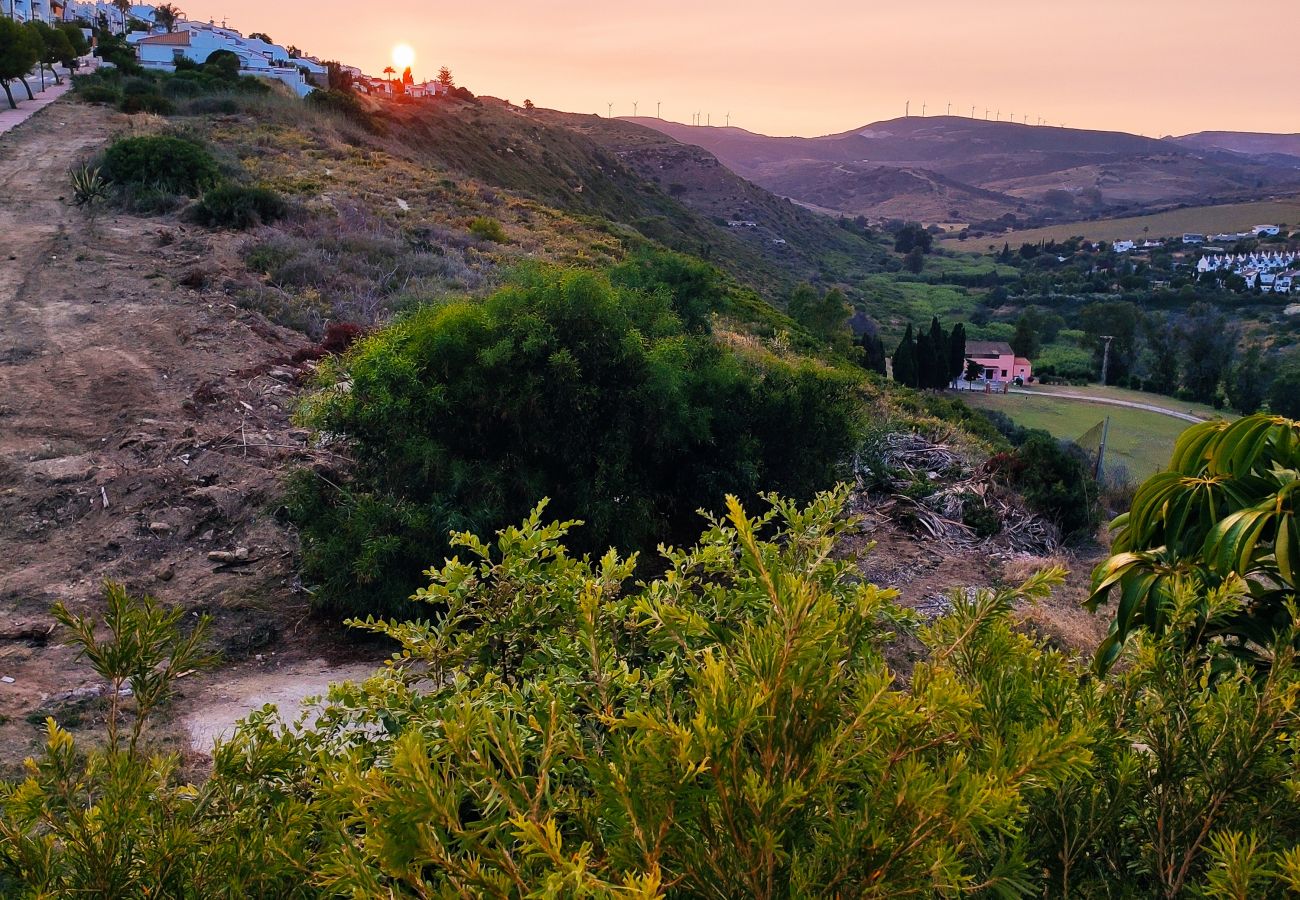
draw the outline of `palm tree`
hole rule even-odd
[[[174,31],[176,22],[184,16],[184,13],[172,3],[166,3],[159,6],[154,9],[153,16],[155,23],[164,27],[169,32]]]
[[[122,14],[122,34],[126,35],[127,25],[128,14],[132,5],[131,0],[112,0],[112,5]]]

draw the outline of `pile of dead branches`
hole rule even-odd
[[[885,435],[873,449],[869,462],[860,455],[855,461],[855,477],[859,488],[855,495],[854,511],[869,518],[886,517],[953,548],[970,548],[983,545],[993,549],[1024,553],[1045,554],[1060,546],[1060,531],[1051,523],[1025,509],[1013,493],[995,483],[991,476],[959,449],[928,440],[920,434],[901,432]],[[971,509],[996,518],[1001,528],[992,536],[981,536],[969,523]]]

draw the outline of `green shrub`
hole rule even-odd
[[[1012,463],[1008,470],[1011,484],[1018,490],[1031,509],[1054,522],[1067,537],[1084,537],[1094,532],[1100,522],[1099,490],[1086,457],[1077,446],[1059,441],[1045,431],[1031,430],[1014,452]]]
[[[163,189],[146,185],[128,185],[116,189],[115,200],[125,211],[141,214],[163,214],[175,211],[185,206],[187,200],[185,196]]]
[[[210,74],[219,79],[233,81],[239,77],[240,65],[240,60],[238,55],[232,51],[220,49],[210,53],[203,63],[203,71]]]
[[[118,107],[121,111],[128,114],[147,113],[159,115],[168,115],[174,112],[174,104],[167,98],[159,94],[131,94],[123,97]]]
[[[499,243],[507,242],[507,237],[500,222],[489,217],[476,217],[470,224],[469,228],[470,232],[481,239]]]
[[[200,115],[221,114],[230,115],[240,113],[242,108],[237,100],[231,97],[200,97],[189,102],[186,106],[184,112],[189,115]]]
[[[276,221],[284,217],[288,211],[288,204],[277,192],[265,188],[234,185],[223,185],[205,192],[192,211],[193,219],[204,226],[241,230]]]
[[[119,139],[110,146],[104,156],[103,175],[117,185],[146,187],[169,193],[196,196],[203,190],[218,183],[219,174],[216,162],[202,146],[192,141],[168,135],[151,135]]]
[[[350,391],[328,388],[304,408],[304,421],[321,431],[347,438],[357,465],[346,482],[304,476],[296,482],[289,502],[302,531],[306,573],[322,587],[317,596],[326,608],[365,612],[400,609],[428,558],[441,552],[448,531],[493,528],[522,515],[542,496],[551,495],[560,514],[588,522],[583,549],[598,551],[612,543],[640,550],[689,535],[697,512],[729,489],[751,495],[767,484],[800,498],[832,483],[857,442],[860,372],[727,350],[707,336],[686,333],[666,291],[632,292],[589,273],[531,269],[487,300],[425,308],[357,345],[336,377],[350,380]]]
[[[77,95],[87,102],[92,103],[117,104],[121,98],[121,92],[114,88],[103,84],[89,84],[77,88]]]

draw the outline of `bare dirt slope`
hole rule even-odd
[[[0,768],[10,768],[27,751],[46,713],[73,727],[94,724],[98,709],[89,670],[53,639],[49,606],[58,599],[83,612],[99,609],[101,580],[108,578],[216,618],[216,635],[230,662],[271,668],[284,659],[287,633],[319,657],[322,642],[303,638],[313,627],[293,577],[296,540],[272,515],[279,471],[310,454],[289,420],[289,406],[302,373],[279,364],[307,341],[233,305],[218,291],[225,273],[234,269],[236,236],[107,212],[93,224],[66,200],[68,166],[131,125],[116,113],[63,99],[0,139],[0,678]],[[186,683],[191,704],[220,674]],[[240,554],[229,564],[208,558],[212,551]]]

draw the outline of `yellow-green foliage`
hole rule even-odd
[[[1123,674],[1100,679],[1014,626],[1012,607],[1043,596],[1061,575],[1047,572],[1017,588],[954,594],[950,612],[917,631],[926,656],[904,680],[884,662],[895,631],[915,627],[890,592],[864,583],[837,551],[847,491],[839,489],[801,507],[771,496],[769,511],[752,517],[732,498],[691,549],[665,550],[661,576],[633,583],[634,560],[611,550],[600,558],[576,557],[565,549],[572,523],[545,523],[541,508],[491,541],[456,534],[456,555],[428,572],[418,597],[431,619],[352,623],[395,640],[401,651],[368,682],[338,686],[292,728],[268,710],[253,714],[215,754],[212,776],[199,786],[177,783],[174,762],[116,743],[83,759],[67,734],[51,724],[48,745],[25,781],[0,785],[0,891],[6,896],[568,897],[1045,896],[1281,896],[1300,885],[1300,822],[1296,801],[1300,681],[1287,632],[1264,673],[1195,638],[1202,606],[1217,618],[1241,608],[1246,590],[1239,577],[1213,589],[1182,579],[1174,592],[1167,632],[1135,637]],[[174,621],[118,615],[110,672],[135,671],[161,648],[181,645]]]

